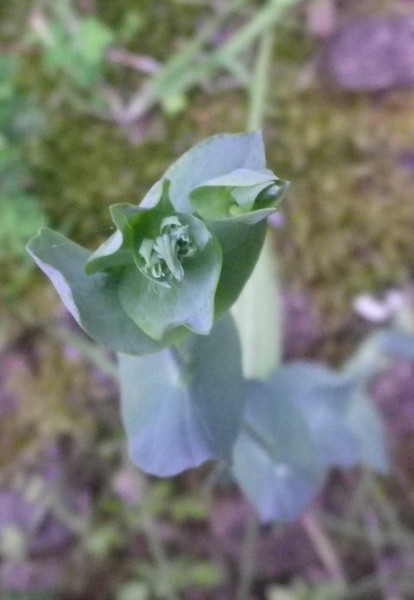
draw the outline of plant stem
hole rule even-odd
[[[112,378],[115,382],[119,381],[118,365],[106,355],[104,350],[98,347],[80,334],[62,327],[51,326],[50,329],[51,334],[56,338],[65,343],[74,347],[77,351],[81,353],[84,358],[97,367],[103,373]]]
[[[206,74],[201,65],[196,65],[197,58],[207,42],[217,33],[231,15],[243,8],[247,0],[233,0],[221,13],[211,19],[192,40],[176,53],[161,67],[160,71],[143,86],[132,99],[123,116],[124,122],[129,122],[140,117],[155,104],[166,96],[173,94],[183,94],[194,85],[203,80]],[[209,73],[212,65],[208,69]]]
[[[270,235],[267,234],[263,249],[255,268],[241,295],[232,310],[237,322],[241,340],[243,363],[243,370],[245,377],[264,379],[277,367],[280,361],[282,345],[281,301],[278,287],[277,264]],[[247,130],[259,130],[265,118],[267,91],[274,39],[274,30],[266,30],[260,39],[252,82],[250,88],[250,109],[247,121]],[[274,327],[270,327],[269,323],[274,323]],[[270,5],[275,9],[275,2]]]
[[[288,8],[298,3],[298,0],[270,0],[257,14],[252,20],[239,31],[215,53],[215,57],[216,61],[221,61],[225,62],[235,57],[240,52],[246,48],[257,38],[272,28],[276,22],[278,22],[285,13]]]
[[[152,556],[156,564],[162,590],[163,596],[166,600],[179,600],[179,597],[175,589],[169,560],[164,548],[162,540],[158,534],[157,525],[151,512],[147,509],[142,509],[141,516],[141,521],[147,542]]]
[[[269,30],[264,33],[259,45],[256,66],[250,89],[250,113],[248,117],[247,129],[250,131],[259,129],[261,127],[265,117],[269,67],[271,60],[274,41],[274,30]]]
[[[219,47],[200,58],[200,53],[206,44],[231,14],[239,9],[245,4],[247,0],[237,0],[214,19],[181,51],[173,55],[160,70],[156,76],[148,81],[132,99],[129,105],[122,115],[122,122],[126,124],[141,117],[159,101],[169,96],[182,94],[209,78],[222,67],[234,63],[239,53],[246,49],[258,38],[268,32],[271,28],[284,14],[288,8],[298,3],[299,0],[271,0],[252,18],[250,22],[239,30]],[[267,66],[263,70],[266,75]],[[267,55],[264,48],[263,53]]]
[[[267,237],[263,251],[254,272],[240,298],[236,303],[235,314],[241,338],[243,367],[244,375],[250,377],[266,375],[268,370],[275,366],[279,359],[281,342],[277,339],[276,326],[272,344],[272,330],[269,336],[265,334],[265,343],[263,347],[262,327],[257,326],[257,300],[261,300],[261,291],[267,306],[270,299],[262,284],[267,288],[271,276],[268,269],[271,258],[270,239]],[[250,90],[250,111],[247,124],[247,130],[255,130],[261,128],[265,115],[267,88],[267,82],[272,53],[274,34],[272,30],[266,30],[260,40],[254,73]],[[240,567],[240,577],[236,600],[248,600],[254,576],[256,549],[260,531],[258,517],[253,512],[249,518],[243,543]],[[227,44],[226,49],[230,54],[239,50],[240,41],[245,44],[247,39],[256,31],[255,27],[248,26],[236,40],[232,40]],[[265,331],[270,329],[266,319],[261,321],[265,326]],[[245,327],[248,323],[253,324],[253,331]],[[266,362],[263,372],[263,365],[258,365],[257,360]],[[278,314],[280,311],[279,302],[276,301]],[[268,357],[269,351],[271,356],[269,366]],[[273,1],[268,8],[275,7]],[[268,18],[267,11],[261,11]],[[279,298],[275,284],[276,297]],[[252,24],[258,24],[257,18]],[[259,349],[256,345],[259,340]]]
[[[301,519],[302,525],[315,550],[331,579],[339,584],[344,592],[346,589],[346,580],[343,567],[340,558],[335,549],[328,535],[326,534],[320,521],[315,514],[308,512]]]
[[[242,352],[243,373],[246,378],[265,379],[279,366],[282,352],[282,304],[278,281],[277,260],[273,246],[272,234],[268,231],[260,256],[253,272],[236,303],[231,310],[238,327]]]
[[[251,586],[254,574],[255,564],[256,548],[259,535],[259,522],[257,517],[253,512],[249,516],[246,528],[246,533],[243,542],[240,570],[240,577],[239,584],[236,596],[237,600],[248,600]]]

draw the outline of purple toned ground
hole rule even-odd
[[[63,402],[76,414],[66,432],[44,439],[36,433],[34,424],[24,418],[25,404],[8,382],[30,372],[35,382],[43,376],[37,361],[38,347],[45,342],[46,334],[40,332],[23,338],[11,347],[3,349],[0,358],[0,421],[8,423],[1,441],[1,463],[7,462],[0,484],[0,591],[56,589],[59,600],[113,600],[118,583],[132,578],[137,564],[148,559],[148,548],[140,529],[126,509],[131,503],[131,490],[123,473],[123,440],[116,403],[116,390],[107,376],[87,364],[76,349],[62,343],[58,349],[65,361],[74,363],[73,378],[87,370],[92,384],[65,387]],[[413,536],[414,432],[414,363],[398,359],[373,384],[373,394],[386,424],[393,474],[381,482],[381,496],[372,497],[361,484],[364,475],[359,472],[333,472],[310,511],[323,534],[327,534],[348,580],[357,582],[377,571],[398,569],[399,564],[412,562],[412,545],[403,549],[395,540],[395,529]],[[335,86],[350,91],[376,92],[414,85],[414,15],[383,14],[344,20],[325,43],[321,63],[324,73]],[[170,518],[156,521],[157,531],[172,554],[206,558],[225,568],[230,580],[210,593],[200,588],[186,594],[187,600],[227,600],[232,597],[247,523],[251,515],[251,509],[234,489],[225,486],[216,493],[209,519],[179,523]],[[262,530],[258,541],[254,582],[254,598],[263,599],[270,584],[291,582],[297,578],[315,582],[337,575],[319,547],[306,518],[279,529],[267,527]],[[326,346],[337,346],[336,358],[350,351],[372,328],[356,317],[335,332],[325,330],[324,323],[306,293],[292,293],[285,295],[286,333],[285,359],[320,359],[327,355]],[[175,493],[190,492],[194,484],[203,485],[202,476],[191,474],[177,479]],[[88,537],[96,531],[96,521],[107,537],[93,553],[88,545]],[[381,525],[380,532],[390,533],[387,543],[379,550],[368,536],[378,534],[377,520]],[[355,597],[370,600],[384,598],[384,592],[372,589]],[[357,529],[354,537],[345,535],[340,529],[341,522]],[[96,424],[92,428],[82,425],[87,417]],[[20,442],[14,447],[13,431]],[[84,436],[77,435],[84,426]],[[28,445],[27,438],[36,442]]]
[[[147,548],[139,528],[128,533],[128,545],[119,547],[118,554],[109,546],[100,557],[90,557],[85,542],[85,532],[90,532],[91,519],[106,521],[102,506],[118,497],[118,511],[110,517],[115,529],[124,530],[123,506],[131,505],[131,498],[125,496],[125,478],[119,470],[120,460],[98,457],[102,448],[120,433],[113,385],[95,368],[90,370],[94,383],[81,410],[90,413],[98,424],[97,433],[76,449],[76,435],[61,436],[53,443],[41,441],[35,454],[22,457],[0,485],[0,528],[1,556],[0,576],[3,589],[14,590],[58,589],[61,597],[77,600],[112,599],[112,591],[136,561],[147,558]],[[170,520],[158,522],[159,532],[167,547],[174,548],[174,555],[201,556],[225,567],[227,574],[236,573],[241,557],[241,550],[251,510],[237,492],[225,486],[217,492],[209,521],[177,523]],[[414,479],[414,364],[407,361],[397,361],[374,383],[373,392],[386,423],[394,473],[392,485],[399,485],[398,509],[409,514],[409,501],[405,492]],[[266,527],[262,530],[258,541],[254,583],[255,598],[261,599],[271,583],[285,583],[298,577],[315,582],[332,576],[308,529],[306,518],[278,529]],[[324,340],[320,332],[320,322],[307,297],[286,294],[286,346],[289,359],[311,357]],[[321,523],[326,516],[341,520],[355,501],[362,474],[354,472],[334,472],[309,512]],[[374,552],[367,541],[359,543],[357,551],[349,540],[332,534],[344,570],[350,579],[357,581],[376,570]],[[21,370],[24,362],[33,363],[30,348],[24,345],[19,353],[15,346],[10,352],[3,351],[1,365],[0,409],[5,416],[19,410],[19,399],[11,395],[6,380],[14,368]],[[188,593],[187,598],[197,600],[231,598],[234,593],[231,577],[224,587],[215,588],[213,596],[199,589]],[[195,474],[177,479],[177,493],[193,486]],[[60,350],[68,359],[83,362],[76,350],[65,345]],[[364,508],[358,510],[355,519],[370,520]],[[366,327],[356,318],[354,331],[361,333]],[[97,576],[109,590],[103,595],[102,587],[95,588]],[[391,544],[387,556],[398,562]],[[373,592],[363,598],[381,598]],[[101,407],[106,403],[112,417]],[[117,574],[108,575],[115,568]],[[117,450],[122,450],[122,439]],[[73,401],[69,392],[68,403]]]

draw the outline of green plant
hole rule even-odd
[[[33,38],[42,50],[41,59],[43,67],[50,76],[61,76],[74,86],[85,90],[102,80],[104,72],[104,52],[114,40],[114,32],[93,16],[80,17],[70,1],[60,0],[56,2],[47,4],[45,11],[33,13],[32,22],[32,34],[29,39]]]
[[[18,67],[16,58],[10,55],[0,56],[0,217],[0,261],[3,267],[14,264],[12,280],[7,282],[7,291],[11,292],[19,287],[31,265],[27,260],[25,245],[30,238],[45,222],[44,215],[34,195],[29,191],[30,171],[23,150],[25,142],[40,129],[43,117],[30,97],[21,94],[15,82],[16,72]]]
[[[264,222],[254,222],[257,215],[264,217],[273,209],[270,200],[262,214],[257,210],[263,200],[262,193],[282,183],[263,171],[264,161],[249,167],[249,177],[228,170],[227,156],[236,156],[242,161],[262,152],[258,134],[214,137],[185,154],[163,177],[138,206],[118,206],[111,210],[117,233],[92,255],[54,232],[45,232],[31,243],[30,250],[41,267],[50,276],[72,314],[96,340],[105,342],[119,351],[123,415],[133,459],[145,470],[165,477],[214,457],[223,461],[265,521],[291,519],[300,514],[315,495],[330,465],[351,466],[362,462],[383,471],[387,468],[381,424],[367,392],[369,381],[383,365],[383,355],[389,351],[382,339],[371,367],[333,371],[319,364],[301,363],[280,366],[276,334],[267,346],[270,356],[258,350],[256,364],[252,364],[252,348],[271,328],[258,307],[275,281],[263,264],[275,262],[267,246],[261,250],[264,239]],[[237,317],[239,337],[228,311],[244,286],[241,302],[250,308],[253,334],[244,318]],[[261,47],[257,81],[259,90],[272,42],[268,37]],[[252,129],[263,110],[261,94],[254,95]],[[168,579],[172,588],[180,586],[169,568],[160,595],[167,594]],[[246,598],[252,573],[249,566],[239,597]],[[252,258],[244,242],[257,235]],[[195,308],[201,303],[205,309],[200,317]],[[251,530],[250,550],[254,545],[254,525]],[[246,168],[238,163],[236,171]],[[147,591],[139,584],[141,595]],[[151,579],[151,567],[145,573]],[[238,307],[236,314],[246,314]],[[249,280],[255,262],[257,267]],[[280,313],[275,320],[280,325]]]
[[[239,296],[258,259],[265,237],[265,218],[275,210],[288,185],[266,169],[263,145],[259,133],[214,136],[197,145],[168,169],[164,177],[152,187],[139,206],[117,204],[110,209],[117,231],[92,254],[52,230],[44,230],[30,242],[29,250],[38,265],[50,277],[66,306],[82,327],[98,342],[103,342],[119,353],[122,410],[133,459],[147,472],[161,476],[170,476],[211,459],[223,459],[264,520],[295,518],[315,494],[327,469],[333,464],[351,466],[363,460],[382,470],[385,466],[380,427],[373,433],[375,414],[371,406],[356,399],[359,379],[344,373],[335,373],[320,365],[298,364],[283,366],[266,374],[265,380],[243,379],[238,332],[228,311]],[[372,449],[365,446],[366,425],[360,423],[361,410],[369,411]],[[256,288],[257,297],[265,290]]]

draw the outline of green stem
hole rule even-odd
[[[254,377],[265,378],[274,367],[279,363],[281,351],[281,339],[278,335],[281,308],[276,278],[272,277],[272,269],[275,259],[268,234],[261,255],[254,271],[233,310],[239,330],[242,349],[243,370],[245,377]],[[248,131],[260,129],[264,120],[265,114],[268,76],[271,62],[274,34],[272,30],[266,30],[260,40],[254,73],[250,90],[251,103],[247,126]],[[242,550],[239,584],[237,594],[237,600],[248,600],[254,576],[256,550],[260,529],[257,516],[253,513],[249,518]],[[269,17],[265,8],[260,15],[263,19],[256,20],[244,29],[244,35],[238,36],[238,44],[231,40],[226,49],[229,54],[237,53],[240,48],[240,42],[246,45],[246,40],[256,32],[256,28],[263,25]],[[276,2],[272,2],[268,8],[274,10]],[[274,332],[269,323],[275,323]],[[287,2],[279,2],[279,6],[287,4]],[[244,422],[244,428],[251,428]],[[273,315],[268,314],[269,307]],[[260,442],[267,443],[260,438]]]
[[[157,524],[151,512],[147,509],[143,509],[141,515],[141,522],[151,554],[157,566],[158,573],[162,596],[167,600],[180,600],[176,591],[171,571],[171,566],[161,538],[158,533]]]
[[[63,342],[73,346],[76,350],[80,352],[84,358],[90,362],[115,381],[118,382],[119,378],[118,366],[115,362],[105,355],[104,351],[101,348],[97,347],[95,343],[91,342],[82,335],[64,328],[52,326],[50,329],[51,334],[56,338]]]
[[[271,63],[272,51],[274,43],[274,30],[269,30],[264,33],[261,42],[259,46],[255,72],[252,81],[250,91],[251,100],[250,105],[250,111],[247,128],[249,131],[259,129],[264,121],[266,109],[266,102],[268,83],[269,66]]]
[[[229,17],[243,8],[248,0],[234,0],[221,12],[210,20],[193,39],[167,61],[158,74],[147,82],[139,91],[132,100],[127,111],[127,117],[128,121],[139,118],[156,103],[169,95],[185,93],[187,90],[201,82],[205,77],[206,73],[197,62],[200,54],[204,47],[226,22]],[[210,64],[208,71],[212,68]]]
[[[279,366],[282,352],[282,334],[283,330],[281,314],[282,310],[277,269],[277,261],[270,232],[268,231],[261,254],[253,272],[237,301],[233,307],[232,312],[238,327],[242,352],[243,373],[246,378],[267,379],[271,372]]]
[[[248,600],[250,596],[250,591],[254,573],[255,566],[256,550],[260,529],[259,521],[254,513],[250,513],[247,524],[245,537],[243,541],[242,553],[240,569],[240,577],[239,584],[236,596],[237,600]]]
[[[159,101],[169,96],[182,94],[209,78],[221,67],[233,63],[240,52],[244,50],[258,38],[266,33],[284,14],[288,8],[298,3],[299,0],[271,0],[254,16],[250,22],[239,30],[219,48],[200,58],[200,53],[206,44],[230,15],[245,4],[247,0],[237,0],[214,20],[191,42],[180,52],[173,55],[157,75],[146,83],[132,100],[123,118],[125,122],[129,122],[140,117]],[[266,49],[262,51],[266,56]],[[263,71],[267,72],[267,65]]]
[[[272,28],[276,22],[280,20],[288,8],[298,3],[298,0],[272,0],[267,3],[255,17],[227,42],[215,53],[215,57],[216,61],[221,61],[225,62],[235,57],[240,52],[246,48],[256,39]]]
[[[242,347],[243,369],[245,377],[264,379],[279,365],[282,351],[282,335],[281,302],[279,289],[276,258],[270,234],[267,234],[264,246],[254,271],[232,311],[238,325]],[[250,91],[250,109],[247,121],[247,130],[260,130],[265,117],[267,92],[274,40],[274,31],[270,29],[264,32],[260,41]],[[276,7],[278,14],[294,1],[270,2],[263,12],[269,18],[274,18]],[[256,25],[247,32],[256,31]],[[267,21],[260,19],[261,26]],[[271,15],[267,13],[271,10]]]

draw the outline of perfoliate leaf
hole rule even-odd
[[[28,244],[28,251],[43,272],[48,276],[66,307],[82,328],[96,341],[107,345],[116,351],[140,355],[157,351],[174,342],[175,337],[171,337],[160,343],[153,340],[135,325],[122,308],[118,295],[118,282],[112,277],[105,274],[86,275],[84,266],[91,253],[69,240],[62,235],[49,229],[44,229]]]
[[[195,212],[205,219],[214,220],[230,219],[252,225],[264,219],[276,210],[284,195],[288,185],[285,181],[280,180],[270,171],[266,169],[255,171],[248,169],[237,169],[225,175],[208,180],[191,192],[190,200]]]
[[[122,233],[118,230],[104,242],[101,245],[97,250],[90,255],[84,267],[86,273],[90,275],[99,272],[128,265],[133,263],[133,258],[131,250],[127,247],[125,247],[124,240]]]
[[[346,417],[351,405],[353,395],[355,391],[355,384],[349,378],[322,365],[317,363],[297,361],[279,368],[271,379],[271,383],[274,396],[288,403],[293,403],[297,406],[306,422],[317,452],[322,463],[329,467],[336,465],[346,467],[355,466],[361,459],[359,441],[350,428],[345,425]]]
[[[266,161],[262,136],[259,132],[238,134],[220,134],[207,138],[189,150],[176,161],[166,172],[164,177],[171,181],[170,194],[170,200],[178,212],[193,212],[190,200],[190,192],[210,179],[228,174],[237,169],[248,169],[254,171],[266,169]],[[150,190],[140,205],[146,207],[152,206],[156,203],[160,193],[161,182],[157,182]]]
[[[291,520],[296,518],[316,494],[323,478],[324,468],[316,454],[314,445],[305,421],[296,406],[284,398],[275,397],[271,385],[252,381],[247,384],[247,400],[245,421],[235,445],[233,456],[233,473],[241,489],[256,509],[264,522],[275,520]]]
[[[240,426],[244,407],[244,400],[239,347],[236,329],[230,317],[226,317],[217,323],[209,337],[190,336],[182,349],[172,348],[157,354],[138,358],[120,354],[121,402],[123,419],[128,438],[131,457],[145,472],[160,476],[170,476],[214,458],[229,460],[232,448]]]
[[[203,250],[193,257],[184,262],[184,275],[182,281],[170,280],[168,286],[160,285],[143,275],[135,265],[126,269],[123,274],[119,286],[119,296],[123,309],[136,324],[151,337],[157,340],[161,339],[171,331],[178,327],[183,326],[195,333],[205,335],[210,333],[214,320],[214,296],[220,274],[221,260],[221,249],[212,237]]]
[[[250,227],[242,223],[230,223],[226,221],[206,222],[207,226],[219,243],[222,251],[222,263],[221,272],[215,299],[215,312],[217,319],[228,310],[237,299],[252,272],[260,254],[264,241],[266,229],[266,223],[261,223],[254,227]]]
[[[203,222],[191,215],[175,212],[168,199],[169,183],[166,179],[159,203],[151,210],[126,204],[111,207],[112,217],[118,229],[89,259],[85,270],[90,274],[100,270],[118,269],[116,274],[120,301],[124,310],[137,326],[153,339],[160,340],[170,332],[182,326],[197,334],[209,334],[214,322],[214,301],[221,270],[221,249]]]
[[[117,231],[96,250],[90,257],[85,266],[87,273],[92,273],[116,267],[129,265],[134,263],[134,246],[139,228],[139,222],[143,220],[150,227],[145,234],[157,236],[161,219],[170,214],[174,214],[174,209],[168,199],[169,181],[165,179],[160,189],[156,211],[151,211],[144,209],[139,206],[126,203],[111,205],[109,210]]]
[[[359,444],[359,462],[380,472],[385,473],[389,470],[389,461],[387,457],[384,425],[372,399],[364,386],[357,386],[349,404],[345,420],[346,424],[357,439]]]
[[[332,466],[349,467],[361,463],[381,470],[385,468],[383,435],[375,408],[367,396],[363,397],[353,379],[315,363],[296,362],[279,368],[266,383],[253,382],[249,384],[244,427],[235,445],[234,458],[234,474],[243,491],[255,506],[263,520],[288,519],[297,517],[316,492],[324,474]]]
[[[92,286],[95,298],[101,289],[100,303],[104,304],[109,293],[107,305],[116,304],[116,309],[125,312],[124,319],[125,323],[133,322],[141,332],[144,340],[148,337],[165,345],[188,331],[203,335],[210,333],[214,321],[222,316],[236,300],[251,273],[258,258],[264,239],[265,223],[257,223],[266,216],[283,186],[276,176],[266,169],[262,138],[259,133],[214,136],[197,145],[180,158],[148,193],[141,205],[122,204],[111,206],[111,216],[118,230],[92,254],[78,248],[77,261],[83,259],[85,272],[90,277],[100,276],[87,284],[82,274],[82,291]],[[210,214],[215,219],[205,221],[194,214],[190,201],[191,191],[202,186],[204,181],[209,183],[202,189],[218,191],[219,196],[212,201],[212,210],[202,202],[201,213]],[[83,301],[82,323],[87,331],[86,323],[95,319],[95,305]],[[241,216],[220,218],[235,209],[242,212]],[[110,340],[104,324],[99,339]],[[115,337],[111,348],[118,350],[123,347]],[[145,350],[136,350],[128,343],[129,353],[140,354]],[[231,207],[226,198],[228,192],[231,196]],[[94,328],[91,335],[97,339],[97,333]],[[45,248],[43,263],[47,260]],[[74,277],[71,286],[76,286]],[[89,308],[93,314],[87,315]]]

